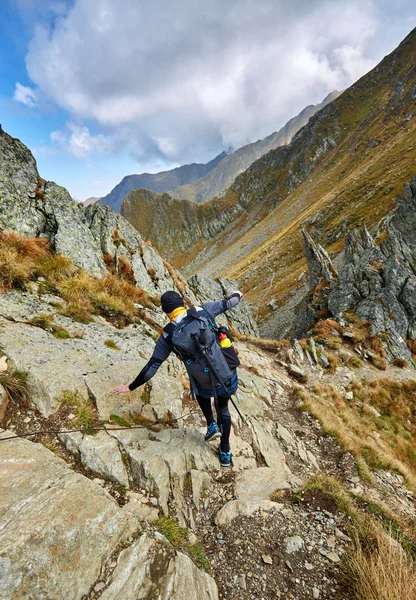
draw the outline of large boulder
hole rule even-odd
[[[175,551],[166,539],[158,533],[154,536],[145,533],[136,543],[120,553],[116,567],[111,575],[109,585],[100,596],[101,600],[151,600],[155,598],[159,600],[218,600],[218,594],[217,587],[213,578],[196,567],[189,557],[180,552]]]
[[[78,266],[84,268],[95,276],[102,276],[106,271],[101,252],[89,229],[83,210],[72,199],[66,189],[51,182],[46,182],[39,177],[35,160],[28,148],[4,132],[0,133],[0,229],[11,229],[28,236],[43,236],[48,238],[58,253],[64,254]]]
[[[131,535],[138,531],[138,521],[130,514],[123,512],[112,497],[98,485],[67,467],[66,463],[41,445],[17,438],[12,440],[1,442],[0,471],[0,520],[1,524],[0,561],[0,597],[4,600],[23,598],[34,600],[81,600],[89,591],[99,576],[103,567],[120,544],[125,544]],[[0,434],[0,439],[13,434],[6,431]]]

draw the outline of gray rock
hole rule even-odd
[[[379,248],[364,225],[359,232],[355,229],[346,234],[344,260],[337,277],[335,271],[331,266],[329,257],[321,252],[321,248],[315,245],[308,234],[304,234],[305,247],[310,273],[311,291],[299,312],[299,321],[304,325],[295,324],[295,337],[305,333],[305,315],[307,310],[313,316],[319,308],[327,308],[335,318],[352,309],[360,319],[370,323],[370,335],[383,334],[383,343],[388,358],[406,360],[410,365],[415,366],[412,355],[406,343],[407,338],[413,342],[416,338],[416,286],[414,274],[416,270],[416,237],[414,233],[416,226],[416,177],[411,184],[405,185],[404,194],[398,201],[396,210],[383,220],[378,229],[383,233]]]
[[[288,367],[288,373],[292,375],[297,378],[303,378],[307,375],[306,374],[305,370],[300,367],[296,365],[290,364]]]
[[[242,516],[250,516],[258,511],[265,513],[278,512],[284,508],[285,505],[265,500],[260,501],[248,500],[233,500],[226,503],[218,512],[215,518],[215,523],[219,526],[224,526],[229,524],[236,518]]]
[[[304,546],[304,541],[301,537],[297,535],[298,536],[289,537],[284,539],[286,553],[291,554],[297,552],[303,548]]]
[[[193,470],[206,471],[210,472],[219,468],[218,458],[199,432],[189,428],[189,430],[165,430],[152,435],[152,439],[142,439],[136,446],[133,436],[127,437],[118,436],[128,455],[134,480],[140,488],[144,489],[157,498],[164,513],[168,515],[168,500],[172,492],[180,509],[184,504],[182,493],[185,476]]]
[[[141,521],[145,521],[149,523],[152,523],[158,520],[159,514],[159,509],[142,502],[139,496],[130,492],[129,497],[129,501],[123,506],[122,510],[125,512],[131,513]]]
[[[268,421],[260,421],[252,417],[248,422],[253,434],[253,441],[255,446],[263,458],[268,467],[272,467],[286,477],[289,478],[291,474],[290,470],[286,463],[285,455],[278,442],[273,435],[272,429],[273,425]]]
[[[71,450],[79,456],[82,463],[86,469],[93,472],[107,480],[115,481],[123,485],[127,488],[129,487],[128,475],[116,440],[104,431],[100,431],[95,435],[69,434],[61,434],[68,450]]]
[[[329,256],[323,247],[315,244],[310,235],[302,228],[302,233],[304,241],[304,247],[308,265],[310,284],[311,282],[311,287],[315,287],[319,283],[321,279],[325,279],[329,281],[333,280],[337,274],[335,269]]]
[[[158,534],[154,537],[144,533],[138,541],[121,552],[118,558],[116,567],[111,575],[108,588],[100,596],[101,600],[134,600],[158,597],[158,600],[189,600],[190,589],[192,591],[192,598],[196,600],[218,600],[218,592],[215,582],[212,577],[197,568],[193,563],[190,558],[180,552],[176,552],[163,536]]]
[[[246,470],[237,475],[235,486],[235,495],[238,500],[269,500],[271,494],[279,489],[290,489],[289,476],[286,468],[279,468],[261,467],[254,470]]]
[[[0,519],[2,526],[2,541],[0,549],[0,594],[3,600],[18,598],[79,599],[87,594],[99,576],[102,567],[118,546],[138,530],[138,521],[120,509],[112,497],[99,486],[83,476],[69,469],[63,461],[41,445],[20,439],[2,444],[0,466]],[[5,432],[0,434],[0,438],[11,434]]]
[[[201,498],[206,491],[209,490],[212,483],[211,478],[209,474],[205,472],[192,469],[190,473],[191,477],[192,489],[192,495],[195,506],[198,511],[200,508],[200,502]]]

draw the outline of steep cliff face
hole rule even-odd
[[[305,249],[308,263],[311,288],[308,298],[303,304],[295,323],[295,337],[302,337],[318,319],[316,313],[328,308],[330,315],[339,320],[344,320],[344,314],[351,311],[363,321],[370,324],[370,335],[380,335],[388,357],[409,361],[413,365],[416,344],[416,176],[411,183],[405,185],[403,196],[399,198],[397,208],[381,222],[377,235],[374,240],[364,225],[359,231],[354,229],[346,237],[343,264],[337,273],[327,253],[313,242],[308,233],[304,233]]]
[[[172,197],[181,199],[192,200],[199,203],[207,201],[214,197],[219,196],[232,185],[237,176],[249,168],[252,163],[263,155],[278,147],[289,144],[294,136],[309,120],[318,111],[340,95],[336,90],[326,97],[322,103],[308,106],[295,117],[289,120],[279,131],[275,132],[263,139],[244,146],[224,157],[222,161],[204,177],[189,184],[168,192]]]
[[[0,138],[0,225],[1,229],[11,229],[28,236],[45,236],[51,241],[57,252],[66,255],[77,265],[98,276],[104,274],[106,269],[100,250],[88,227],[82,208],[76,205],[65,188],[41,179],[37,170],[35,159],[28,148],[18,140],[1,131]]]
[[[135,285],[153,296],[157,296],[170,289],[177,289],[193,304],[215,299],[195,294],[186,282],[159,254],[151,245],[147,244],[134,227],[122,216],[114,212],[110,207],[96,204],[84,208],[76,204],[65,189],[52,182],[41,180],[36,167],[36,163],[29,149],[6,133],[0,132],[0,230],[12,230],[28,236],[47,238],[56,252],[69,258],[74,264],[96,277],[108,276],[107,264],[111,262],[111,267],[116,273],[127,264]],[[240,324],[243,333],[253,333],[257,331],[247,307],[244,313],[247,318],[240,318]],[[232,317],[227,324],[233,325]]]

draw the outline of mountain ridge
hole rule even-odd
[[[199,230],[188,221],[189,204],[176,204],[176,232],[182,222],[179,240],[158,239],[158,233],[146,217],[147,205],[140,192],[134,192],[126,199],[124,212],[137,228],[168,256],[173,264],[188,273],[197,269],[202,274],[223,272],[239,281],[250,301],[261,306],[259,316],[265,323],[264,333],[274,336],[279,329],[279,312],[267,305],[272,301],[279,309],[291,299],[295,305],[306,267],[299,225],[309,224],[313,234],[335,254],[341,253],[343,233],[363,219],[370,229],[393,208],[403,186],[414,174],[416,138],[414,113],[410,111],[416,96],[416,32],[415,28],[392,53],[386,57],[372,70],[312,117],[287,146],[278,148],[261,157],[239,176],[221,199],[214,199],[200,206],[198,217],[211,218]],[[158,212],[159,231],[163,230],[163,219],[170,220],[161,200]],[[267,289],[263,283],[272,280]],[[171,253],[176,242],[176,253]]]
[[[165,191],[170,188],[185,184],[206,174],[212,169],[227,155],[226,152],[222,152],[208,163],[192,163],[154,174],[147,173],[128,175],[123,178],[120,183],[116,185],[110,193],[100,199],[100,204],[108,204],[114,211],[119,212],[123,198],[131,191],[140,188],[150,189],[160,193]]]
[[[232,185],[237,176],[244,171],[256,160],[271,150],[283,145],[287,145],[300,128],[318,111],[341,94],[337,91],[332,91],[321,103],[306,106],[299,114],[289,120],[282,128],[266,137],[245,145],[230,153],[213,169],[204,177],[171,191],[167,190],[168,194],[179,199],[193,200],[198,203],[203,203],[219,195]]]

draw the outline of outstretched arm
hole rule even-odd
[[[241,291],[234,291],[230,296],[225,299],[220,301],[208,302],[204,303],[202,306],[213,318],[231,309],[236,307],[239,303],[243,295]]]
[[[155,349],[150,359],[133,382],[125,385],[119,386],[114,389],[114,393],[122,393],[135,390],[135,389],[151,379],[155,374],[161,365],[168,357],[171,351],[170,347],[163,334],[159,338],[156,344]]]

